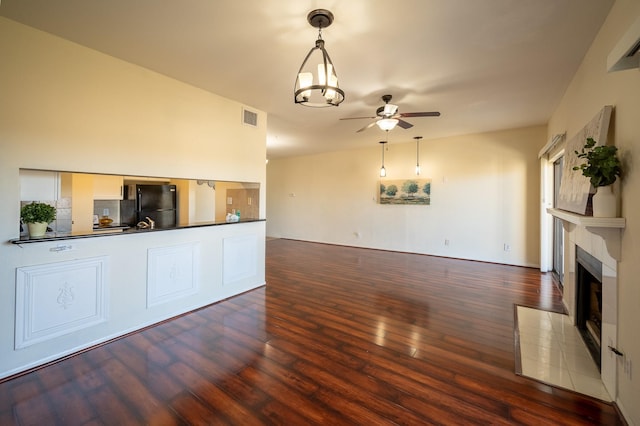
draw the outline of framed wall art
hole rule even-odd
[[[404,205],[430,205],[431,185],[431,179],[381,179],[379,182],[379,189],[378,196],[379,204]]]
[[[613,106],[604,106],[593,119],[572,138],[566,144],[562,176],[560,184],[559,195],[556,205],[557,208],[583,215],[586,214],[588,198],[591,189],[591,185],[589,179],[583,176],[581,172],[573,170],[573,168],[583,162],[577,156],[576,152],[582,148],[589,137],[594,138],[599,145],[606,145],[611,115],[613,110]]]

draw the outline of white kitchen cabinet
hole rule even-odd
[[[60,190],[60,181],[58,172],[26,169],[20,169],[19,173],[20,185],[20,201],[54,201],[59,198]]]
[[[107,175],[93,175],[93,200],[123,200],[123,176]]]

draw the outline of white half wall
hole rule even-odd
[[[20,186],[19,169],[32,169],[229,181],[258,182],[261,186],[261,199],[265,198],[266,114],[251,108],[260,115],[258,128],[242,124],[242,104],[4,18],[0,18],[0,195],[0,366],[0,377],[4,377],[102,341],[255,287],[264,284],[264,244],[255,246],[254,276],[222,287],[222,239],[249,234],[264,242],[265,224],[260,222],[126,235],[117,235],[65,241],[73,250],[56,252],[56,243],[37,242],[19,246],[7,242],[19,237]],[[74,262],[96,257],[108,258],[108,282],[105,287],[109,304],[106,321],[69,333],[48,335],[46,342],[26,338],[31,344],[18,350],[14,347],[16,317],[16,270],[47,263]],[[156,268],[161,277],[153,283],[152,302],[147,307],[147,250],[183,245],[197,247],[187,254],[175,253],[176,265],[185,270],[178,285],[183,291],[170,297],[163,289],[172,272]],[[66,332],[71,330],[75,317],[69,314],[59,322]],[[46,286],[38,286],[35,297],[49,302]],[[261,203],[260,217],[265,218],[265,203]],[[51,291],[66,287],[55,285]]]

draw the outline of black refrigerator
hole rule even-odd
[[[146,221],[147,217],[155,221],[155,228],[172,228],[176,226],[176,220],[177,216],[176,207],[176,185],[135,184],[126,186],[126,198],[130,203],[133,211],[129,218],[130,225],[134,225],[141,221]]]

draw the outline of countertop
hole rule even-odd
[[[47,232],[44,237],[32,238],[27,236],[23,236],[19,238],[7,241],[12,244],[21,244],[47,242],[62,240],[86,238],[102,237],[119,235],[140,234],[152,232],[159,232],[202,227],[229,225],[236,225],[244,223],[266,221],[266,219],[242,219],[237,222],[202,222],[192,223],[185,225],[180,225],[169,228],[139,229],[135,227],[128,227],[124,225],[120,225],[111,227],[95,228],[90,233],[86,232],[68,233],[61,233]]]

